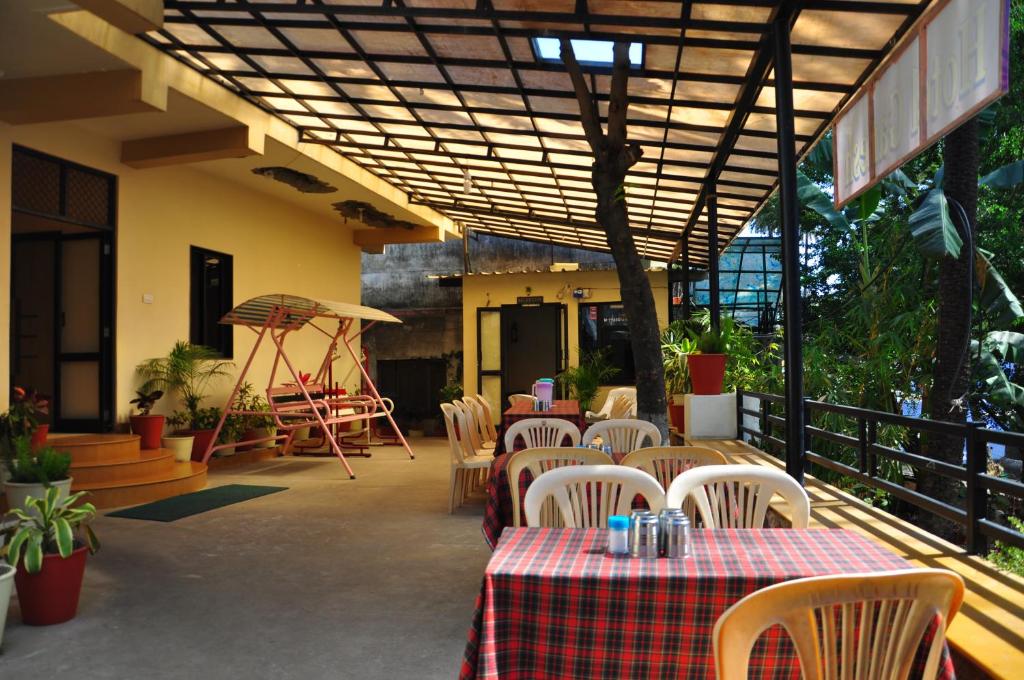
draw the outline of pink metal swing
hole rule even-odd
[[[251,299],[237,306],[221,319],[221,323],[245,326],[257,334],[257,338],[222,414],[202,461],[206,464],[215,451],[245,444],[284,441],[284,450],[289,451],[298,430],[312,426],[319,427],[332,452],[338,457],[351,478],[356,478],[336,437],[338,424],[364,421],[367,429],[375,418],[386,418],[411,459],[416,457],[390,414],[394,404],[380,396],[367,370],[357,356],[352,344],[360,335],[378,322],[402,323],[399,319],[383,311],[363,306],[273,293]],[[235,401],[263,339],[268,337],[277,349],[266,390],[269,411],[247,411],[234,408]],[[284,351],[284,342],[288,334],[309,325],[329,338],[327,351],[316,375],[304,381]],[[217,445],[217,439],[228,417],[237,415],[269,416],[274,419],[278,435]],[[369,394],[343,395],[332,389],[329,380],[340,342],[362,374],[364,388]],[[282,361],[294,382],[275,385],[275,378]],[[316,319],[330,319],[339,322],[333,333],[317,325]],[[362,321],[370,322],[361,328]]]

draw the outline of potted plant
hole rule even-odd
[[[192,453],[196,437],[192,434],[185,434],[177,432],[163,436],[161,439],[162,448],[167,449],[172,451],[176,462],[183,463],[192,460]]]
[[[240,417],[239,429],[242,433],[241,441],[265,439],[273,436],[276,430],[274,421],[269,415],[257,415],[253,412]],[[234,410],[269,413],[269,404],[262,396],[258,394],[249,382],[245,382],[240,389],[235,401]],[[266,441],[254,445],[258,448],[268,448],[274,445],[274,441]]]
[[[151,410],[155,404],[163,395],[163,390],[155,390],[151,391],[137,390],[137,396],[129,402],[137,407],[138,413],[130,416],[131,431],[140,436],[142,449],[155,449],[160,448],[165,418],[163,415],[151,415]]]
[[[57,488],[51,487],[42,498],[29,498],[23,507],[16,508],[10,513],[16,521],[11,533],[7,559],[16,569],[15,580],[23,622],[29,625],[50,625],[70,620],[76,615],[85,567],[87,552],[95,553],[100,545],[87,523],[96,513],[93,504],[80,502],[86,491],[62,498]],[[76,531],[83,529],[81,538],[76,539]]]
[[[5,460],[9,460],[13,452],[13,445],[16,438],[22,436],[30,436],[32,446],[40,446],[45,443],[49,429],[49,424],[39,424],[39,416],[48,414],[49,403],[47,398],[32,389],[26,389],[15,386],[12,390],[9,410],[0,416],[0,447],[2,447]]]
[[[72,480],[68,473],[70,468],[71,460],[70,454],[62,453],[47,445],[33,449],[29,436],[24,435],[14,439],[13,454],[7,461],[8,478],[4,484],[8,507],[12,509],[24,506],[28,498],[43,498],[50,488],[56,488],[60,497],[64,499],[68,496]]]
[[[588,352],[581,352],[578,366],[568,368],[556,376],[556,380],[561,387],[568,389],[570,397],[578,401],[582,413],[590,409],[593,401],[602,385],[619,373],[619,369],[611,365],[607,358],[607,352],[602,349]]]
[[[716,395],[721,394],[727,358],[735,323],[731,317],[723,317],[718,328],[710,327],[699,333],[691,330],[691,337],[696,343],[697,352],[688,355],[687,364],[694,395]]]
[[[684,414],[683,397],[690,388],[690,378],[687,363],[689,355],[696,351],[697,343],[689,334],[688,322],[677,320],[668,325],[663,332],[661,340],[662,344],[663,363],[670,420],[673,426],[680,432],[684,430]]]
[[[177,411],[168,419],[168,423],[185,429],[184,434],[194,434],[192,460],[201,460],[212,438],[213,431],[219,419],[219,409],[212,409],[218,415],[211,419],[210,409],[202,409],[202,403],[208,395],[209,384],[214,380],[228,375],[228,368],[233,366],[232,362],[221,359],[215,349],[178,340],[167,357],[150,359],[138,365],[137,372],[145,381],[142,391],[158,389],[176,393],[184,406],[183,410]]]

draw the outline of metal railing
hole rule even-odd
[[[802,447],[804,466],[814,464],[871,488],[882,491],[914,507],[929,512],[963,528],[966,550],[974,555],[986,552],[989,538],[1024,549],[1024,534],[994,520],[990,514],[993,497],[999,495],[1024,502],[1024,483],[988,474],[989,443],[1024,448],[1024,435],[988,429],[977,423],[962,424],[918,418],[824,402],[804,399],[805,423]],[[785,451],[783,397],[779,395],[737,390],[737,439],[744,440],[746,435],[756,438],[764,448],[775,447]],[[939,435],[960,438],[966,452],[963,465],[954,464],[878,443],[878,428],[883,425],[893,425],[924,435]],[[926,473],[942,475],[964,485],[963,504],[953,505],[887,479],[879,474],[879,465],[887,460]],[[856,436],[825,429],[812,425],[814,413],[833,413],[856,422]],[[814,446],[821,441],[829,442],[855,454],[855,466],[815,452]],[[757,399],[759,404],[756,410],[745,407],[743,396]],[[744,416],[757,417],[757,427],[748,427]]]

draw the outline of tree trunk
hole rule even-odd
[[[951,200],[950,212],[955,221],[960,224],[959,212],[952,203],[959,203],[966,213],[972,238],[966,239],[959,258],[946,257],[940,261],[937,293],[937,337],[932,385],[929,394],[928,414],[931,419],[962,423],[966,421],[970,370],[971,292],[974,282],[970,280],[972,249],[976,227],[977,189],[979,165],[977,120],[971,119],[945,138],[944,153],[944,191]],[[955,480],[921,470],[918,489],[924,494],[955,507],[963,507],[961,484]],[[963,441],[960,437],[942,436],[931,434],[924,439],[924,453],[933,459],[956,465],[963,465]],[[921,515],[921,525],[933,533],[952,540],[960,540],[963,530],[949,522],[924,511]]]
[[[615,261],[620,287],[620,294],[628,324],[635,368],[637,395],[637,418],[656,424],[665,442],[669,439],[666,397],[660,335],[655,303],[648,276],[644,269],[629,228],[628,213],[624,197],[615,197],[624,180],[604,163],[595,163],[592,173],[592,181],[598,200],[596,219],[604,227],[610,250]]]

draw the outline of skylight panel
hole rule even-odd
[[[596,66],[611,66],[613,62],[613,41],[608,41],[581,39],[571,39],[570,42],[577,60],[581,65]],[[533,37],[532,41],[535,52],[541,61],[553,63],[561,63],[560,48],[560,39],[551,37]],[[644,48],[643,43],[630,43],[629,50],[629,55],[631,67],[639,69],[643,66]]]

